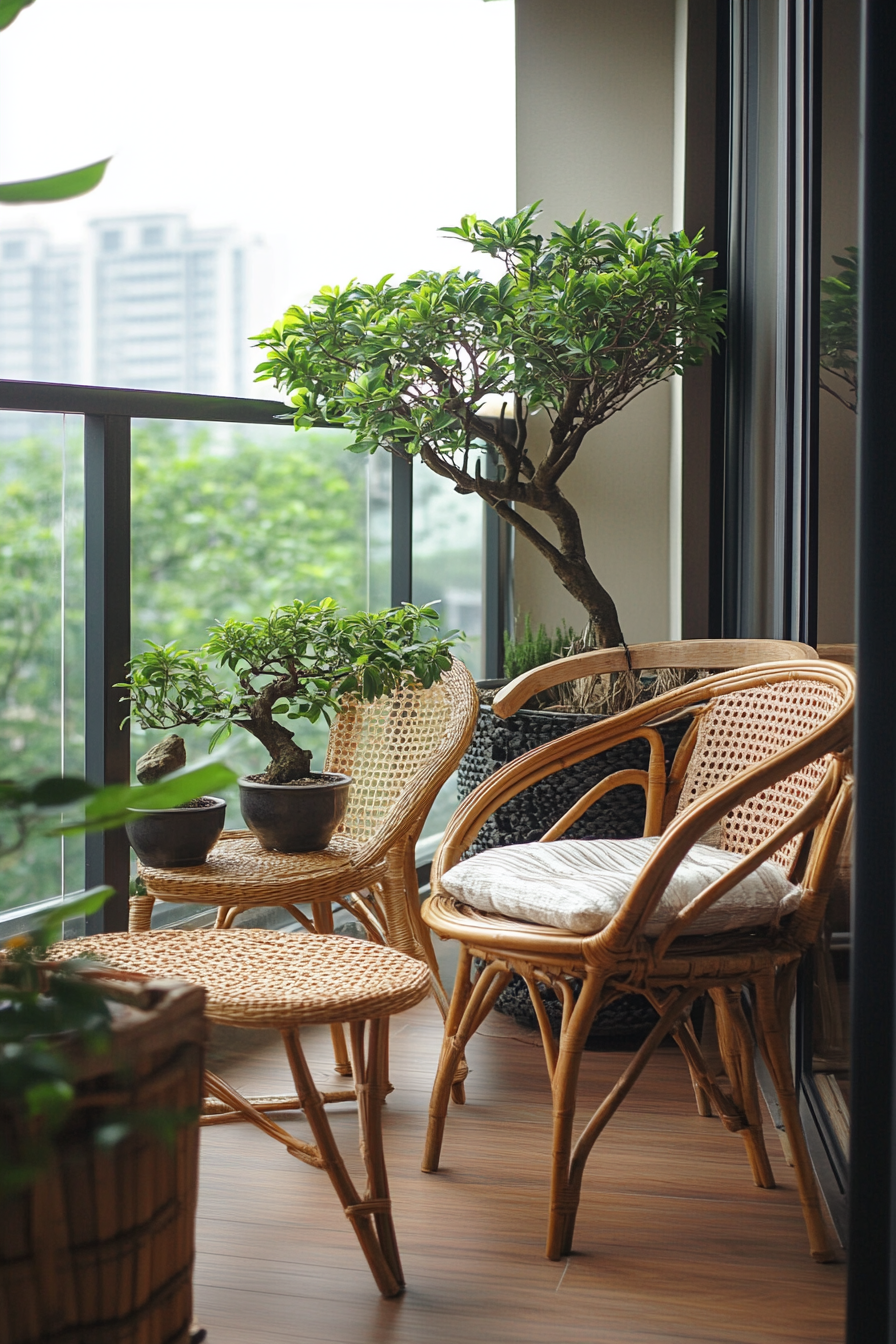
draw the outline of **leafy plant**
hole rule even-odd
[[[340,425],[354,432],[353,452],[363,453],[382,448],[409,462],[418,457],[463,494],[477,494],[541,552],[571,595],[583,604],[603,646],[624,642],[615,605],[587,561],[578,513],[560,485],[590,432],[648,388],[700,362],[717,343],[725,308],[725,296],[704,284],[716,254],[698,252],[702,235],[661,234],[657,223],[638,229],[634,217],[621,226],[581,217],[572,225],[557,224],[549,239],[533,231],[538,205],[492,223],[467,214],[459,226],[444,230],[504,264],[504,275],[495,283],[472,271],[419,271],[406,280],[323,288],[305,308],[296,305],[254,341],[267,355],[256,371],[292,396],[295,426]],[[540,457],[528,448],[528,416],[543,408],[551,421],[548,447]],[[531,520],[531,511],[541,512],[556,533],[556,542]],[[489,396],[506,398],[497,418],[484,415]],[[492,453],[497,469],[490,475],[481,469],[484,448]]]
[[[0,203],[17,204],[59,201],[73,198],[93,190],[102,179],[110,159],[108,158],[74,170],[40,178],[0,184]],[[32,4],[35,0],[0,0],[0,31],[10,26],[22,10]]]
[[[46,950],[60,937],[65,920],[97,911],[114,892],[111,887],[99,887],[65,898],[35,919],[28,932],[8,940],[0,958],[0,1106],[26,1120],[24,1149],[15,1155],[0,1144],[0,1196],[30,1183],[46,1163],[52,1139],[68,1118],[75,1100],[71,1046],[77,1044],[95,1055],[107,1052],[110,1042],[110,1013],[107,988],[93,983],[80,974],[84,964],[75,960],[46,966]],[[118,784],[99,790],[77,777],[49,777],[30,785],[0,780],[0,863],[10,860],[36,833],[67,834],[110,829],[124,824],[132,808],[172,807],[234,780],[233,772],[218,762],[174,773],[157,785],[133,787]],[[98,1141],[113,1144],[137,1124],[149,1124],[162,1133],[177,1117],[155,1114],[143,1117],[121,1116],[97,1132]],[[60,810],[84,804],[79,818],[59,823]]]
[[[838,274],[821,279],[822,300],[820,306],[820,386],[853,413],[857,413],[858,383],[858,313],[859,253],[856,247],[845,248],[846,256],[834,256],[833,260],[842,268]]]
[[[530,614],[524,616],[522,637],[515,639],[505,632],[504,641],[504,669],[506,677],[512,679],[564,655],[575,638],[575,634],[565,623],[557,628],[553,637],[549,636],[544,625],[540,625],[537,632],[533,634]]]
[[[297,746],[293,734],[280,719],[330,722],[345,695],[371,701],[406,684],[433,685],[450,666],[451,639],[424,635],[425,628],[436,625],[438,614],[434,607],[405,605],[378,613],[360,612],[340,617],[337,602],[329,598],[317,603],[295,601],[253,621],[227,620],[210,630],[210,638],[199,653],[179,650],[175,644],[149,644],[148,651],[131,660],[129,681],[122,684],[130,692],[132,716],[144,727],[167,729],[190,724],[219,723],[209,748],[228,736],[236,724],[258,739],[272,758],[264,779],[270,783],[286,783],[309,776],[312,753]],[[232,674],[232,685],[216,684],[210,675],[207,657]]]

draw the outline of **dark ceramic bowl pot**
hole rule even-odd
[[[324,850],[344,817],[352,778],[341,774],[329,773],[324,777],[318,774],[311,774],[312,784],[300,785],[276,785],[257,782],[244,777],[239,780],[241,809],[246,824],[266,850],[288,853]]]
[[[146,866],[158,868],[197,866],[205,863],[209,852],[217,841],[223,829],[226,807],[225,799],[213,798],[214,807],[159,809],[142,813],[135,811],[134,820],[127,822],[125,827],[128,839],[139,860]]]

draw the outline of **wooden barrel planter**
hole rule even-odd
[[[647,769],[650,749],[644,739],[621,745],[540,781],[497,810],[487,822],[470,848],[471,855],[498,846],[536,841],[592,786],[619,769]],[[505,721],[494,714],[489,704],[482,704],[471,743],[458,769],[458,795],[462,799],[497,769],[528,751],[608,716],[523,708]],[[622,786],[598,801],[567,832],[568,838],[632,838],[642,835],[645,816],[645,794],[639,786]],[[604,1009],[595,1020],[589,1039],[594,1042],[646,1034],[658,1018],[642,995],[625,995]],[[497,1001],[496,1008],[524,1026],[538,1026],[525,982],[515,976]],[[691,719],[663,725],[658,729],[665,745],[667,772]],[[541,987],[549,1018],[559,1032],[561,1008],[552,991]],[[499,689],[506,682],[477,682],[481,690]]]
[[[4,1344],[189,1344],[192,1312],[192,1280],[198,1168],[198,1117],[203,1091],[205,990],[179,982],[103,973],[103,985],[113,996],[112,1048],[102,1056],[73,1050],[77,1103],[54,1142],[51,1160],[31,1186],[0,1203],[0,1341]],[[161,1112],[169,1116],[194,1111],[195,1121],[180,1124],[170,1147],[140,1122],[138,1112]],[[120,1117],[129,1125],[127,1135],[111,1148],[98,1147],[94,1138],[96,1127]],[[24,1136],[12,1112],[0,1110],[0,1142],[16,1152]]]

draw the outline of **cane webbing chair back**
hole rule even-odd
[[[709,791],[793,745],[831,717],[841,707],[843,696],[835,686],[816,681],[796,680],[749,687],[714,698],[698,719],[693,750],[686,770],[677,810],[679,814]],[[740,804],[720,821],[712,840],[721,849],[747,855],[795,815],[812,797],[826,774],[829,758],[824,756]],[[774,860],[792,874],[803,838],[797,834],[775,851]]]
[[[357,841],[369,841],[378,831],[413,782],[425,793],[432,774],[466,732],[469,716],[456,693],[464,680],[471,681],[463,665],[455,663],[440,682],[427,689],[417,686],[404,687],[373,702],[348,701],[332,725],[325,769],[353,777],[345,819],[337,831]],[[472,703],[475,690],[471,684],[463,700]]]

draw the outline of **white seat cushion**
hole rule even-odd
[[[442,887],[460,901],[476,909],[585,934],[601,931],[620,909],[636,877],[659,842],[658,837],[630,839],[563,840],[522,844],[492,849],[459,863],[441,878]],[[696,919],[689,930],[700,935],[771,923],[796,908],[802,890],[790,882],[782,866],[769,859]],[[659,934],[671,918],[717,879],[740,862],[744,856],[697,843],[680,864],[645,930],[650,936]]]

